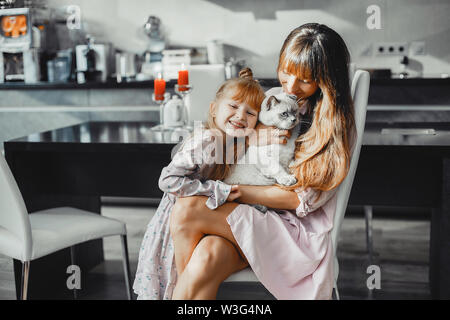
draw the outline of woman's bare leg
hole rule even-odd
[[[178,198],[171,213],[170,220],[170,230],[174,245],[175,256],[175,260],[178,276],[181,276],[195,248],[201,239],[207,234],[220,236],[226,239],[232,243],[238,251],[243,260],[247,262],[233,235],[230,227],[226,219],[228,215],[240,204],[232,202],[228,202],[214,210],[209,209],[205,204],[208,197],[198,196]]]
[[[221,283],[233,273],[245,268],[248,264],[242,259],[233,244],[220,236],[209,235],[202,238],[195,248],[191,257],[184,270],[178,280],[172,296],[173,300],[216,299],[218,289]]]

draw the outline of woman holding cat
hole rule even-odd
[[[174,206],[170,219],[170,230],[173,240],[179,278],[173,293],[172,299],[214,299],[221,282],[237,270],[250,265],[260,281],[277,299],[330,299],[334,282],[333,261],[333,251],[330,232],[333,227],[333,220],[336,207],[336,189],[346,176],[349,167],[352,145],[355,140],[354,113],[350,91],[348,67],[349,53],[343,40],[336,32],[324,25],[312,24],[303,25],[293,30],[286,39],[281,49],[277,71],[282,87],[269,90],[266,94],[284,93],[297,95],[304,119],[309,119],[309,126],[303,128],[296,141],[295,160],[290,167],[298,182],[290,187],[272,186],[232,186],[229,194],[234,201],[228,201],[213,211],[205,205],[208,199],[202,196],[178,198]],[[248,204],[258,204],[275,209],[262,213]]]

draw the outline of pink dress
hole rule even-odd
[[[268,210],[265,214],[248,205],[241,204],[233,210],[227,219],[235,238],[260,282],[278,299],[331,299],[334,282],[334,262],[331,232],[333,225],[337,199],[336,194],[337,189],[323,193],[318,201],[314,202],[316,191],[312,189],[302,191],[296,190],[300,204],[296,210]],[[266,95],[281,93],[282,88],[274,88],[266,92]],[[301,109],[301,114],[305,113],[306,109]]]
[[[331,233],[336,205],[336,190],[324,192],[318,201],[314,202],[316,191],[309,189],[297,193],[300,203],[296,210],[269,210],[263,213],[248,205],[240,204],[231,212],[227,219],[234,236],[259,280],[278,299],[330,299],[334,282],[333,257],[333,249],[331,239]],[[223,204],[227,199],[231,186],[220,181],[204,180],[205,174],[211,167],[198,160],[200,154],[207,159],[206,163],[212,163],[208,158],[211,154],[210,149],[214,147],[210,133],[206,132],[189,139],[167,167],[163,169],[158,185],[165,193],[155,214],[149,224],[141,246],[136,276],[133,287],[139,299],[171,299],[177,276],[175,267],[173,246],[169,231],[169,215],[178,196],[203,195],[209,197],[206,204],[209,208],[214,209]]]
[[[332,193],[325,194],[320,204],[311,202],[313,191],[309,190],[298,194],[300,205],[295,212],[284,210],[268,210],[265,214],[248,205],[238,205],[227,218],[234,236],[256,275],[263,285],[278,299],[330,299],[334,283],[333,256],[333,250],[330,232],[333,226],[333,219],[336,207],[336,196]]]

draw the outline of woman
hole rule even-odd
[[[233,273],[250,265],[260,281],[278,299],[330,299],[333,286],[333,251],[330,232],[333,227],[333,219],[336,207],[336,189],[346,176],[349,167],[352,142],[355,138],[353,103],[351,99],[348,70],[349,54],[343,39],[334,31],[326,26],[312,23],[300,26],[291,32],[281,48],[278,67],[278,76],[282,87],[269,90],[266,95],[282,91],[299,97],[301,110],[310,125],[303,129],[296,143],[295,162],[291,168],[298,182],[290,187],[268,186],[233,186],[230,193],[234,193],[238,202],[228,202],[213,211],[205,205],[206,197],[198,196],[177,199],[170,218],[170,230],[174,246],[178,279],[172,299],[215,299],[220,283]],[[269,210],[264,214],[246,204],[259,204],[280,210]]]

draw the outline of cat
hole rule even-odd
[[[259,185],[272,185],[276,183],[287,186],[294,185],[297,181],[293,175],[289,173],[289,164],[294,160],[295,140],[299,137],[301,121],[297,97],[293,95],[288,95],[282,92],[281,94],[267,96],[262,103],[258,119],[262,123],[267,126],[273,126],[281,130],[291,130],[291,136],[284,145],[278,144],[273,144],[261,146],[249,146],[243,158],[238,161],[238,163],[232,166],[230,173],[223,181],[228,184]],[[261,211],[265,212],[268,209],[260,205]]]

